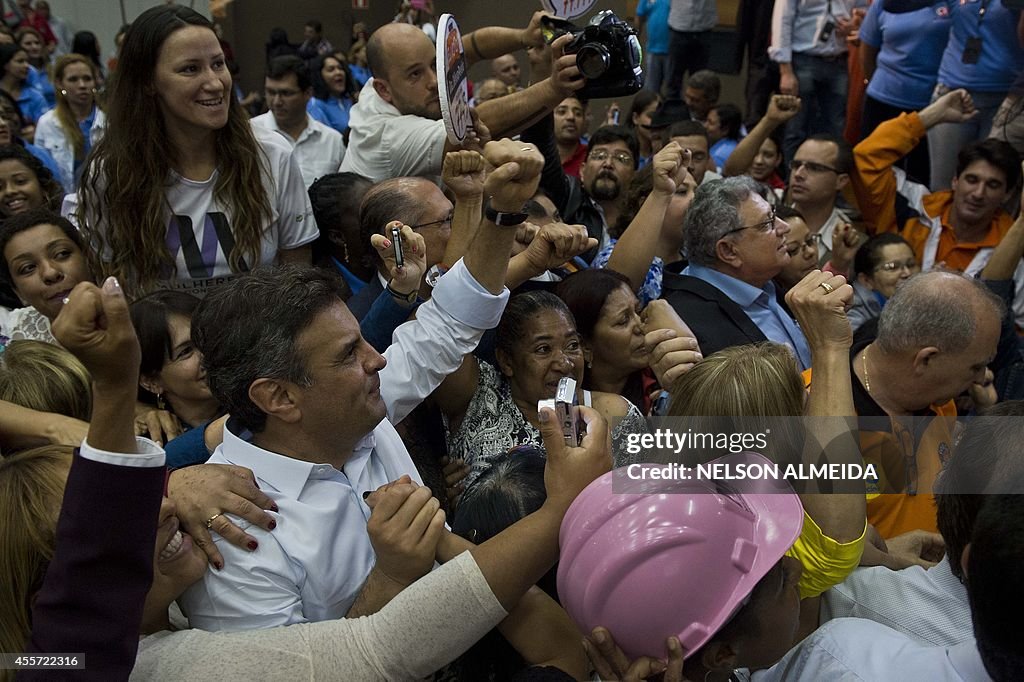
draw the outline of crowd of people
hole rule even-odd
[[[1024,459],[1024,217],[1022,206],[1024,5],[1011,0],[783,0],[740,3],[738,21],[749,59],[745,102],[723,102],[721,77],[710,69],[716,0],[639,0],[635,28],[644,44],[645,87],[595,122],[572,35],[550,36],[543,11],[518,26],[462,27],[466,62],[489,74],[473,87],[472,126],[461,144],[448,137],[439,96],[432,0],[406,0],[388,25],[354,25],[348,47],[317,18],[305,22],[301,45],[275,27],[267,42],[261,95],[239,89],[235,56],[214,22],[173,2],[147,9],[118,33],[116,57],[104,66],[95,34],[73,31],[42,1],[16,0],[0,26],[0,649],[0,679],[629,680],[1016,680],[1024,668]],[[666,475],[665,471],[763,471],[803,465],[839,476]],[[666,431],[725,435],[727,445],[650,446]]]

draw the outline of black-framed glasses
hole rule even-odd
[[[412,229],[415,230],[437,226],[443,227],[447,224],[449,229],[453,220],[453,212],[450,212],[445,218],[438,220],[420,224],[408,226]]]
[[[903,261],[889,261],[878,265],[875,270],[877,271],[892,272],[901,271],[905,269],[909,272],[913,273],[918,269],[918,265],[915,259],[911,258]]]
[[[768,216],[763,221],[751,225],[738,227],[725,233],[723,237],[749,229],[757,229],[762,232],[767,233],[774,231],[776,226],[777,216],[776,210],[772,208]]]
[[[839,170],[833,167],[815,162],[795,159],[790,162],[790,169],[795,172],[804,166],[809,173],[818,174],[829,172],[841,174]]]
[[[796,255],[802,249],[812,250],[816,253],[818,249],[818,244],[821,240],[821,234],[812,234],[802,241],[798,241],[786,242],[785,247],[787,252],[791,257]]]

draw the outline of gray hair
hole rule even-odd
[[[760,195],[757,182],[747,176],[738,176],[720,180],[714,180],[703,183],[697,188],[692,203],[687,212],[684,223],[684,250],[690,261],[708,268],[717,262],[716,244],[729,232],[742,227],[739,215],[739,205],[753,195]]]
[[[887,353],[901,353],[933,346],[945,351],[960,350],[968,345],[977,332],[978,320],[986,309],[1001,321],[1005,309],[1002,301],[979,280],[955,273],[931,271],[914,275],[901,284],[882,310],[878,325],[877,341],[881,350]]]
[[[375,184],[364,194],[359,209],[360,241],[365,252],[372,256],[373,262],[381,263],[380,255],[372,245],[371,238],[374,234],[384,234],[384,229],[389,222],[398,220],[407,225],[414,225],[421,221],[425,212],[423,197],[423,184],[431,181],[418,177],[399,177],[384,180]]]
[[[711,102],[716,102],[719,98],[721,90],[721,82],[719,76],[713,71],[706,69],[692,73],[686,83],[686,86],[698,89],[705,93]]]
[[[261,432],[265,426],[266,414],[249,398],[249,388],[257,379],[268,378],[294,382],[302,386],[312,386],[306,363],[296,344],[296,339],[321,311],[336,303],[340,303],[345,282],[331,272],[307,266],[290,265],[260,268],[226,284],[209,294],[198,307],[192,321],[192,339],[202,355],[209,388],[222,407],[251,432]]]

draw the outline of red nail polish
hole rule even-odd
[[[223,569],[223,565],[222,563],[218,561],[219,562],[214,562],[214,564],[215,568],[219,571]]]
[[[272,520],[268,525],[268,526],[270,530],[274,530],[276,527],[276,521],[274,521]]]
[[[254,540],[247,542],[247,546],[249,550],[254,551],[258,548],[258,543]]]
[[[279,509],[275,502],[271,507],[271,510],[275,512],[279,512]]]

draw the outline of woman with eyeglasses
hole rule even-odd
[[[854,332],[865,323],[879,316],[886,302],[901,283],[921,270],[912,248],[901,236],[893,233],[884,233],[868,240],[858,251],[854,260],[854,269],[855,277],[851,282],[854,289],[854,301],[848,313]]]
[[[785,309],[790,309],[784,300],[787,292],[813,270],[818,269],[849,278],[849,274],[862,237],[860,233],[849,223],[842,223],[836,227],[833,236],[833,248],[830,259],[822,268],[818,263],[818,245],[821,238],[820,234],[811,233],[803,216],[798,209],[782,205],[776,209],[776,216],[787,223],[790,229],[786,237],[785,248],[791,259],[773,279],[779,303]]]

